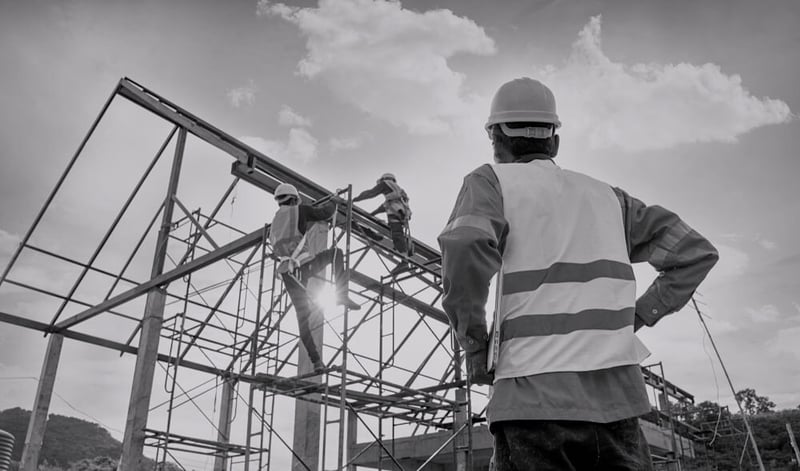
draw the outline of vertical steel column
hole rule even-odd
[[[455,389],[456,406],[454,412],[454,433],[458,434],[454,442],[454,462],[456,471],[468,471],[469,456],[471,452],[469,436],[463,434],[471,433],[471,423],[467,423],[470,419],[467,406],[469,385]],[[456,344],[453,352],[454,372],[454,377],[456,381],[461,381],[461,351]],[[470,429],[464,429],[465,424]]]
[[[143,469],[142,464],[145,430],[147,423],[155,365],[157,357],[161,326],[163,319],[166,295],[166,286],[160,286],[149,291],[147,295],[135,368],[123,441],[122,453],[119,464],[119,471],[139,471]],[[161,226],[157,238],[151,275],[151,279],[163,273],[167,252],[167,248],[174,207],[173,198],[176,194],[181,170],[187,133],[185,128],[180,128],[166,196]]]
[[[231,416],[233,405],[233,401],[235,397],[235,380],[228,378],[224,378],[220,403],[220,414],[218,424],[218,432],[217,441],[223,443],[230,443],[230,436]],[[227,451],[222,454],[215,457],[213,471],[223,471],[227,468],[228,460]]]
[[[20,467],[20,471],[36,471],[38,467],[39,455],[43,442],[47,418],[63,342],[63,336],[59,334],[52,334],[49,339],[42,368],[32,411],[27,431]]]
[[[342,470],[344,462],[345,440],[347,408],[346,394],[347,382],[347,375],[348,335],[348,325],[349,309],[345,303],[344,309],[342,341],[343,342],[342,351],[341,379],[340,400],[339,434],[338,441],[339,450],[337,460],[337,470]],[[346,233],[346,246],[344,256],[344,268],[345,286],[349,287],[350,254],[351,246],[352,210],[353,201],[352,192],[352,185],[348,185],[347,190]]]
[[[346,447],[348,460],[352,460],[357,443],[357,430],[358,422],[356,412],[352,409],[348,411],[347,418],[347,443]],[[348,464],[345,471],[356,471],[356,464]]]

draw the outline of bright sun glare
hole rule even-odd
[[[324,314],[329,314],[335,312],[338,308],[335,288],[333,284],[326,282],[322,287],[315,297],[315,301],[323,310]]]

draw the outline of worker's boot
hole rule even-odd
[[[314,373],[320,374],[324,373],[325,369],[325,365],[324,364],[321,360],[317,359],[312,362],[314,370]]]

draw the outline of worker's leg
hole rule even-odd
[[[600,453],[599,469],[603,469],[623,471],[649,471],[653,469],[648,446],[640,427],[637,418],[632,418],[605,424],[598,424],[598,437]]]
[[[594,467],[598,457],[596,435],[592,423],[564,421],[511,421],[492,424],[495,446],[494,455],[496,471],[555,471],[593,469],[606,469]]]
[[[343,305],[347,305],[349,309],[357,310],[360,309],[360,305],[348,298],[348,285],[347,280],[344,275],[344,255],[340,248],[332,247],[315,256],[311,261],[301,267],[301,271],[308,277],[315,276],[321,276],[321,272],[328,264],[332,264],[335,283],[335,288],[337,304]]]
[[[313,339],[311,322],[312,323],[314,319],[322,317],[318,306],[310,300],[304,286],[287,273],[282,274],[283,281],[296,312],[298,321],[298,326],[300,339],[308,354],[309,358],[316,368],[322,367],[322,362],[317,347]]]
[[[389,215],[388,218],[388,223],[390,230],[395,251],[396,251],[402,255],[408,255],[408,249],[407,240],[405,232],[405,221],[397,216]]]

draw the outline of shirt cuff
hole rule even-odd
[[[648,326],[653,326],[662,318],[671,312],[669,308],[659,299],[654,291],[649,291],[637,300],[635,312],[637,317]]]
[[[463,337],[459,335],[459,342],[463,350],[467,353],[473,353],[482,350],[488,349],[488,334],[484,334],[481,338],[478,338],[470,336]]]

